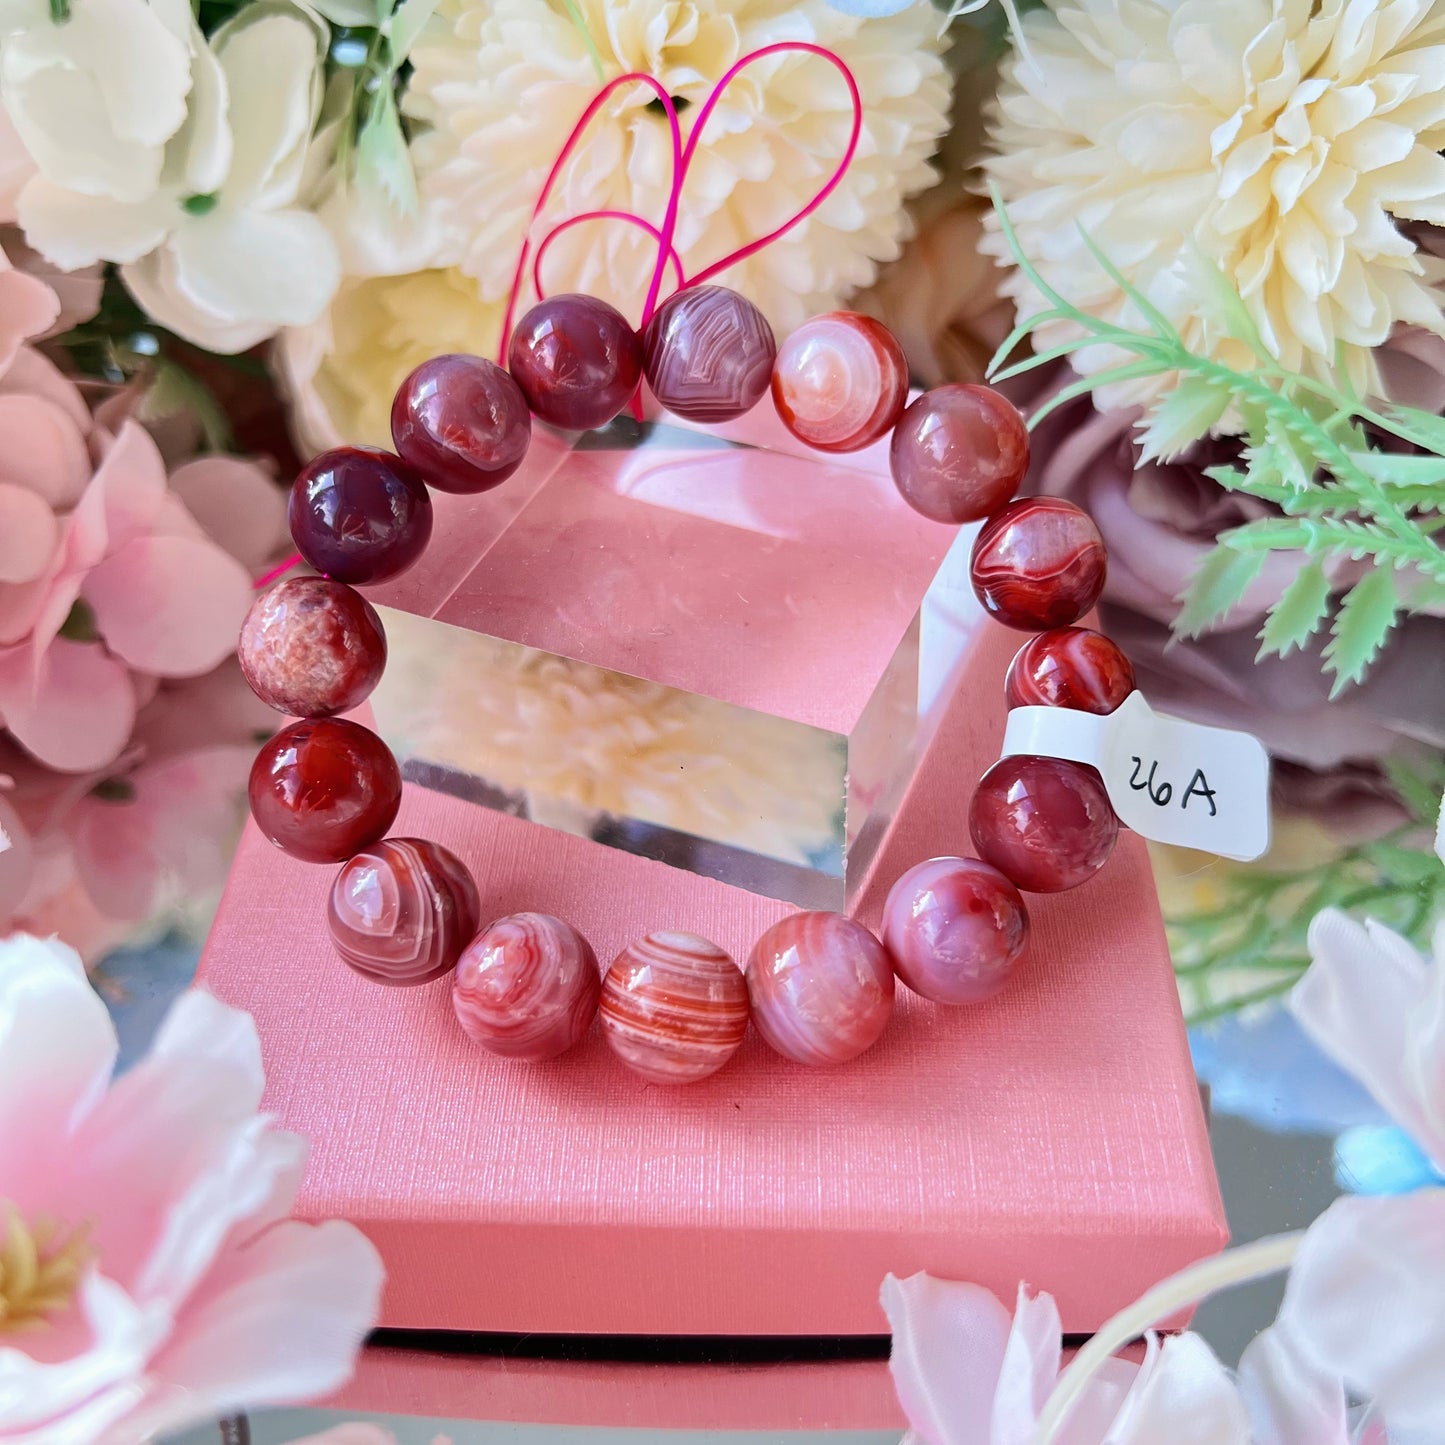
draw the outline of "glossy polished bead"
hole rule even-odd
[[[1088,628],[1068,627],[1041,633],[1024,644],[1011,663],[1004,682],[1008,706],[1053,706],[1105,715],[1113,712],[1135,688],[1134,672],[1128,658],[1107,636]]]
[[[378,583],[401,573],[415,563],[427,546],[432,530],[432,505],[421,477],[402,459],[378,448],[344,447],[321,453],[300,471],[289,494],[288,518],[295,546],[309,564],[331,579],[352,584]]]
[[[777,348],[772,329],[759,309],[739,293],[721,286],[705,285],[678,291],[657,309],[643,334],[644,368],[652,393],[663,406],[682,418],[703,423],[724,422],[748,413],[769,388]]]
[[[1029,931],[1028,913],[1017,888],[996,869],[977,860],[945,857],[928,860],[909,869],[893,886],[884,905],[882,939],[899,979],[916,993],[939,1004],[969,1004],[991,997],[1002,988],[1022,955]]]
[[[597,1012],[602,981],[598,963],[589,942],[565,921],[540,913],[519,913],[497,920],[475,937],[462,953],[453,987],[453,1004],[460,1027],[474,1042],[496,1054],[531,1061],[549,1060],[571,1048],[585,1036]]]
[[[485,492],[510,477],[525,459],[530,441],[531,415],[520,387],[506,371],[488,359],[462,354],[447,354],[426,361],[408,376],[396,393],[391,412],[391,432],[397,453],[420,473],[430,486],[449,493],[470,494]]]
[[[381,677],[387,658],[386,637],[378,614],[360,594],[344,584],[317,577],[286,579],[257,597],[243,622],[237,651],[241,667],[251,689],[264,703],[292,717],[318,718],[348,711],[365,700]]]
[[[1009,502],[1016,494],[1029,467],[1029,433],[1020,412],[995,389],[971,384],[948,384],[927,391],[907,408],[895,428],[889,452],[893,481],[906,502],[925,516],[943,523],[958,524],[981,520]]]
[[[653,933],[623,950],[603,979],[600,1012],[605,1037],[616,1054],[634,1071],[653,1082],[668,1084],[692,1083],[719,1070],[735,1052],[745,1036],[749,1014],[747,984],[733,959],[713,943],[687,932],[665,931]]]
[[[849,312],[835,312],[813,317],[788,336],[778,350],[772,373],[771,388],[778,415],[790,432],[811,447],[826,452],[851,452],[876,442],[893,427],[902,412],[908,392],[908,366],[901,347],[888,328],[872,318]]]
[[[339,863],[379,840],[395,821],[403,788],[397,763],[384,742],[367,728],[344,718],[305,720],[287,727],[261,747],[251,768],[248,791],[252,815],[263,834],[285,853],[309,863]]]
[[[1118,823],[1099,775],[1090,767],[1062,759],[1011,755],[994,764],[979,782],[970,807],[970,832],[980,856],[1024,891],[1046,893],[1065,891],[1086,882],[1106,863],[1116,843]]]
[[[1102,592],[1108,567],[1104,542],[1090,516],[1064,499],[1029,497],[1015,501],[987,520],[975,541],[971,562],[972,587],[983,606],[999,621],[1017,629],[1039,631],[1073,624],[1093,607]]]
[[[642,349],[638,336],[621,313],[605,302],[587,295],[565,294],[543,300],[526,313],[512,334],[508,354],[508,368],[534,414],[550,424],[567,430],[585,430],[606,425],[622,410],[639,386],[642,372]]]
[[[410,838],[386,838],[359,851],[342,866],[333,884],[328,905],[328,925],[336,949],[349,966],[372,981],[388,985],[406,986],[424,984],[452,970],[479,923],[479,896],[473,877],[457,856],[434,842]]]
[[[808,911],[791,914],[762,934],[749,956],[746,973],[755,1024],[771,1046],[787,1058],[810,1066],[844,1063],[860,1055],[879,1039],[891,1015],[895,994],[893,970],[883,947],[867,929],[840,914]]]

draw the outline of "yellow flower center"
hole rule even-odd
[[[82,1275],[92,1255],[85,1227],[68,1230],[58,1222],[41,1217],[29,1223],[11,1203],[0,1204],[6,1229],[0,1249],[0,1335],[40,1330],[72,1303]]]

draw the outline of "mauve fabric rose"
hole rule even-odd
[[[1236,442],[1205,440],[1172,462],[1141,461],[1133,410],[1100,413],[1086,397],[1061,407],[1035,430],[1026,490],[1068,498],[1091,512],[1109,548],[1109,576],[1099,610],[1104,630],[1129,654],[1142,688],[1157,707],[1199,721],[1254,731],[1283,764],[1276,778],[1278,801],[1314,813],[1346,832],[1368,831],[1399,819],[1377,765],[1382,758],[1419,748],[1445,750],[1445,619],[1417,615],[1404,622],[1362,682],[1332,700],[1320,657],[1329,635],[1324,628],[1303,652],[1257,660],[1259,630],[1268,609],[1302,564],[1299,554],[1272,554],[1261,575],[1221,625],[1199,639],[1177,639],[1171,631],[1187,581],[1222,532],[1275,511],[1270,505],[1220,487],[1204,471],[1239,457]],[[1445,340],[1404,328],[1381,350],[1381,372],[1397,399],[1437,412],[1445,410]],[[1027,375],[1007,388],[1027,411],[1074,378],[1061,366],[1040,383]],[[1350,787],[1329,786],[1319,774],[1348,774]],[[1355,568],[1345,563],[1337,577],[1344,584]]]

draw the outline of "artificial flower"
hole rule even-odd
[[[118,197],[67,185],[41,170],[20,192],[17,215],[31,245],[67,269],[105,260],[120,263],[123,281],[153,320],[200,346],[225,353],[245,350],[284,326],[310,323],[323,311],[340,277],[336,247],[326,226],[299,202],[307,158],[321,101],[321,65],[330,36],[315,13],[291,0],[260,0],[229,21],[207,42],[186,13],[192,63],[187,116],[166,149],[165,168],[143,194]]]
[[[861,90],[864,115],[859,150],[840,185],[810,218],[720,278],[751,297],[782,332],[872,281],[878,263],[897,255],[905,233],[904,199],[934,181],[929,157],[947,124],[949,89],[937,16],[924,4],[878,20],[844,16],[820,0],[689,0],[684,5],[648,0],[556,6],[537,0],[443,0],[433,25],[411,49],[414,72],[402,101],[406,113],[423,127],[412,148],[423,196],[436,207],[445,240],[435,263],[458,266],[491,302],[504,297],[544,179],[603,79],[638,70],[652,74],[678,102],[685,137],[711,87],[745,54],[784,39],[828,47],[849,66]],[[826,61],[802,53],[776,55],[750,66],[726,92],[685,180],[675,244],[689,275],[776,227],[809,202],[844,153],[853,114],[844,81]],[[650,90],[638,85],[618,92],[593,122],[564,168],[536,239],[556,221],[599,209],[626,211],[659,225],[672,179],[669,131]],[[548,292],[583,291],[609,299],[636,318],[657,256],[655,242],[626,224],[602,222],[569,230],[548,252],[543,275]]]
[[[286,1218],[306,1154],[301,1137],[273,1129],[259,1110],[263,1081],[259,1043],[251,1018],[196,990],[173,1005],[146,1058],[112,1083],[115,1029],[71,949],[18,934],[0,946],[0,1187],[5,1198],[0,1283],[0,1438],[15,1445],[129,1445],[237,1410],[313,1399],[343,1384],[378,1309],[382,1272],[377,1252],[350,1223],[305,1224]]]
[[[1024,253],[1054,289],[1085,312],[1137,326],[1133,304],[1089,252],[1088,241],[1098,246],[1131,284],[1174,324],[1191,350],[1248,371],[1256,358],[1212,306],[1194,271],[1201,256],[1237,290],[1267,352],[1288,368],[1328,378],[1338,363],[1361,392],[1376,388],[1374,352],[1399,321],[1445,330],[1433,285],[1445,272],[1399,228],[1407,218],[1445,223],[1445,65],[1445,3],[1422,0],[1063,0],[1024,17],[1029,57],[1017,53],[1004,69],[987,175],[998,187]],[[1108,386],[1101,394],[1106,405],[1146,400],[1169,386],[1170,377],[1156,375]],[[1026,316],[1045,304],[1021,272],[1011,269],[1005,284]],[[1080,370],[1094,372],[1122,359],[1108,347],[1090,347],[1076,357]],[[1039,333],[1042,346],[1066,334],[1067,322]],[[1002,259],[1009,251],[997,232],[987,244]]]

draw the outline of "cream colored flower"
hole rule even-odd
[[[1287,367],[1329,377],[1338,359],[1361,388],[1377,381],[1371,353],[1400,321],[1445,331],[1432,284],[1445,275],[1395,225],[1399,219],[1445,220],[1445,34],[1444,0],[1061,0],[1050,10],[1033,11],[1023,23],[1034,63],[1016,55],[1006,67],[993,136],[998,154],[987,162],[1028,257],[1062,296],[1093,314],[1138,325],[1129,302],[1087,253],[1081,226],[1139,290],[1172,320],[1193,350],[1248,367],[1250,355],[1207,304],[1192,270],[1202,254],[1238,289],[1268,350]],[[1138,402],[1158,393],[1168,381],[1151,379],[1106,392],[1104,404]],[[1018,272],[1006,284],[1026,315],[1042,303]],[[1118,354],[1093,347],[1075,359],[1088,372],[1119,361]],[[997,257],[1008,250],[996,233],[987,243]]]
[[[19,218],[30,244],[60,266],[75,267],[101,260],[120,262],[122,278],[147,312],[160,324],[203,347],[228,352],[243,350],[285,326],[310,323],[324,310],[340,278],[336,247],[326,227],[297,201],[321,97],[320,68],[329,33],[313,13],[288,0],[259,0],[218,31],[208,46],[192,26],[192,83],[185,122],[166,148],[165,169],[154,189],[137,199],[117,199],[60,185],[43,173],[26,184],[19,198]]]
[[[549,167],[599,86],[599,69],[609,77],[635,70],[651,73],[680,101],[685,132],[711,87],[744,54],[785,38],[828,46],[850,66],[862,92],[866,117],[859,151],[843,183],[811,218],[724,277],[758,302],[781,331],[872,281],[878,262],[897,256],[907,226],[902,201],[935,179],[928,159],[947,123],[949,82],[940,58],[939,17],[925,4],[886,18],[861,19],[839,13],[820,0],[581,0],[563,7],[540,0],[442,0],[437,21],[410,53],[415,69],[403,105],[409,116],[427,126],[412,148],[424,195],[436,204],[449,239],[438,260],[476,279],[486,300],[505,297],[524,232]],[[690,274],[773,228],[810,199],[844,151],[851,119],[846,87],[826,60],[788,53],[746,69],[720,104],[687,179],[676,243]],[[671,165],[667,123],[641,86],[619,92],[595,121],[565,169],[541,230],[564,217],[598,209],[625,210],[659,223],[666,205]],[[656,252],[644,233],[620,223],[599,223],[568,231],[548,252],[544,278],[548,291],[581,290],[612,300],[637,316]]]

